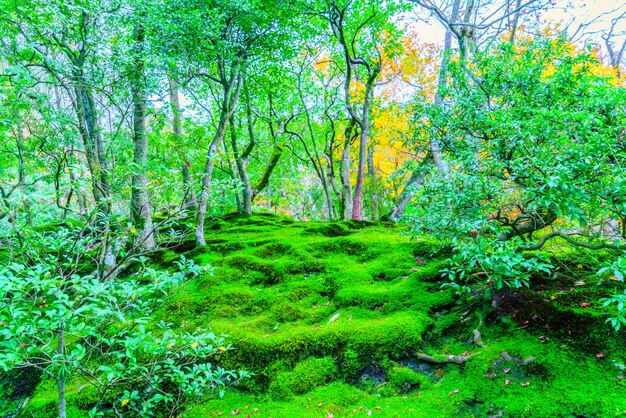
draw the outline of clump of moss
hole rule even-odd
[[[337,373],[337,368],[331,357],[318,358],[310,358],[298,363],[292,371],[287,371],[279,373],[272,382],[269,387],[269,393],[272,398],[276,400],[286,400],[290,399],[295,395],[300,395],[308,392],[317,387],[327,383],[333,379]]]
[[[308,228],[303,231],[306,234],[318,234],[323,236],[332,238],[337,237],[343,237],[352,234],[352,231],[342,225],[338,223],[330,223],[328,224],[324,224],[318,225]]]
[[[285,276],[285,273],[275,265],[264,261],[253,256],[232,256],[227,259],[224,264],[242,271],[250,271],[259,273],[260,274],[253,277],[253,284],[276,284],[282,282]]]
[[[409,368],[396,366],[389,369],[387,373],[388,384],[384,388],[384,395],[388,396],[392,396],[400,394],[406,394],[427,386],[429,382],[427,377],[422,374],[417,373]]]

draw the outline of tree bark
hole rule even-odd
[[[93,196],[99,211],[105,214],[110,213],[110,184],[109,179],[108,166],[105,153],[98,119],[92,92],[88,87],[79,67],[73,74],[73,78],[74,98],[73,103],[77,114],[79,133],[82,139],[88,166],[91,175]]]
[[[206,217],[208,206],[208,199],[211,187],[214,164],[214,159],[218,149],[224,138],[228,123],[237,104],[243,81],[242,74],[235,68],[229,80],[222,80],[223,94],[219,121],[217,129],[208,149],[205,166],[201,192],[198,201],[198,208],[196,216],[195,229],[195,236],[197,243],[205,247],[206,243],[204,233],[204,222]]]
[[[252,191],[252,196],[253,200],[257,197],[259,193],[265,189],[269,184],[269,180],[273,171],[277,165],[282,155],[285,148],[284,143],[280,142],[276,142],[265,169],[262,176],[259,180],[254,187]]]
[[[232,116],[229,122],[230,128],[230,132],[231,146],[233,150],[238,177],[242,183],[242,188],[243,212],[249,215],[252,215],[252,188],[247,170],[248,162],[246,158],[239,153],[237,142],[236,127]]]
[[[61,369],[57,378],[57,386],[58,406],[59,418],[66,418],[66,395],[65,391],[66,381],[65,365],[63,362],[60,367]],[[57,352],[61,357],[65,357],[65,341],[64,328],[63,324],[61,324],[57,334]]]
[[[183,132],[182,129],[182,111],[179,99],[179,89],[177,81],[171,76],[169,76],[169,99],[173,114],[172,123],[174,136],[179,145],[182,141]],[[197,204],[195,192],[193,189],[189,167],[189,161],[185,158],[184,153],[180,152],[181,164],[181,172],[183,187],[183,195],[181,208],[194,210],[197,208]]]
[[[371,70],[366,84],[365,97],[363,104],[361,117],[356,120],[360,128],[359,151],[359,158],[354,195],[352,214],[352,219],[357,220],[362,220],[362,214],[363,188],[365,176],[365,168],[367,156],[367,151],[370,129],[370,112],[373,96],[374,83],[380,72],[379,66]]]
[[[514,15],[513,21],[511,29],[511,35],[510,33],[509,43],[513,44],[515,42],[515,38],[519,20],[519,18],[521,11],[521,0],[516,0],[516,11]]]
[[[133,72],[131,76],[131,83],[133,107],[133,139],[134,145],[132,182],[131,187],[131,217],[134,225],[138,232],[137,243],[147,249],[153,249],[155,245],[154,229],[151,217],[151,207],[148,196],[146,172],[147,168],[148,138],[146,134],[146,96],[144,74],[145,69],[144,52],[144,26],[140,23],[136,23],[133,30],[134,46],[134,55]]]
[[[351,173],[351,157],[350,155],[352,138],[354,130],[356,127],[356,120],[351,118],[345,130],[344,146],[342,152],[340,167],[341,193],[342,193],[341,206],[341,214],[343,220],[352,219],[352,196]]]
[[[374,148],[371,144],[368,150],[368,170],[371,201],[371,218],[375,221],[379,220],[380,191],[377,170],[374,163]]]
[[[391,221],[396,222],[400,219],[409,203],[415,194],[415,190],[422,185],[428,173],[428,170],[430,158],[430,153],[428,153],[412,173],[400,196],[395,203],[394,206],[387,216]]]

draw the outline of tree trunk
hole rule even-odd
[[[355,187],[352,214],[352,219],[357,220],[362,220],[362,214],[361,210],[363,197],[363,186],[365,174],[365,169],[367,154],[367,144],[369,136],[369,119],[364,120],[360,127],[361,132],[359,142],[359,157]]]
[[[219,122],[218,127],[213,139],[210,144],[208,149],[201,191],[198,201],[198,207],[195,224],[195,237],[199,245],[205,246],[206,242],[204,236],[204,222],[206,217],[208,206],[208,198],[210,193],[214,164],[214,160],[218,147],[223,141],[228,123],[237,104],[243,80],[241,74],[233,74],[229,80],[223,82],[223,96]]]
[[[515,38],[519,20],[519,18],[521,11],[521,0],[516,0],[516,11],[514,15],[513,21],[511,29],[511,35],[510,33],[509,43],[513,44],[515,42]]]
[[[66,380],[65,365],[63,362],[61,365],[61,369],[57,378],[57,385],[58,407],[59,418],[66,418],[66,396],[65,392]],[[64,327],[61,323],[57,336],[57,351],[60,357],[64,358],[65,352],[65,342]]]
[[[238,176],[242,184],[243,212],[249,215],[252,215],[252,189],[247,171],[248,161],[239,152],[237,142],[236,129],[233,117],[229,120],[231,144],[233,151]]]
[[[351,158],[350,154],[351,148],[351,144],[353,132],[356,126],[356,120],[352,118],[348,123],[345,130],[344,146],[342,152],[340,167],[341,193],[342,194],[341,205],[341,214],[343,220],[352,219],[352,189],[350,172],[351,166]]]
[[[182,129],[182,112],[179,100],[179,91],[178,84],[174,78],[170,75],[169,80],[169,95],[170,105],[172,109],[173,117],[172,121],[173,127],[173,133],[175,138],[178,143],[181,143],[183,134]],[[181,171],[183,187],[183,195],[181,208],[195,210],[197,207],[196,195],[193,189],[189,168],[189,161],[185,158],[184,153],[180,153],[181,161]]]
[[[447,85],[447,69],[452,51],[452,37],[453,33],[449,25],[445,33],[443,55],[441,65],[439,70],[437,91],[435,95],[435,106],[443,106],[443,92]],[[433,159],[442,175],[448,176],[450,169],[442,154],[443,147],[438,138],[432,137],[430,143],[430,150]],[[460,4],[460,0],[455,0],[453,4],[451,17],[450,20],[450,25],[455,23],[459,12]]]
[[[107,215],[110,211],[109,193],[110,187],[108,169],[101,133],[95,107],[95,102],[91,92],[86,85],[84,78],[80,72],[73,73],[74,95],[74,106],[77,114],[79,133],[82,139],[89,169],[91,174],[93,194],[98,210]]]
[[[133,139],[134,145],[132,182],[131,187],[131,216],[133,223],[139,234],[137,239],[138,245],[151,250],[155,247],[154,229],[151,217],[151,207],[148,196],[146,171],[147,167],[148,141],[145,122],[146,112],[146,98],[144,74],[145,63],[143,56],[144,28],[142,24],[136,23],[134,27],[134,71],[131,77],[131,83],[133,107]]]
[[[265,189],[269,184],[269,180],[273,171],[277,165],[282,155],[285,148],[284,143],[280,142],[276,142],[265,169],[262,176],[256,184],[252,191],[253,195],[252,196],[253,200],[257,197],[259,193]]]
[[[371,218],[375,221],[379,220],[379,213],[380,197],[379,192],[380,192],[378,176],[377,175],[377,170],[374,164],[374,147],[370,145],[368,152],[368,172],[370,183],[371,207]]]
[[[412,173],[405,187],[400,196],[395,203],[394,206],[387,216],[392,222],[397,222],[403,214],[408,204],[415,194],[415,189],[422,185],[428,173],[428,166],[430,158],[430,155],[426,155],[424,159]]]

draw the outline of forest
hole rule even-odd
[[[0,0],[0,417],[351,417],[614,417],[626,415],[626,4],[605,0],[35,0]]]

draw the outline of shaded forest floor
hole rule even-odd
[[[156,261],[165,268],[183,254],[216,269],[188,283],[176,297],[159,311],[158,317],[186,329],[205,328],[228,335],[234,349],[218,356],[214,362],[228,369],[246,369],[254,375],[227,391],[225,397],[200,404],[184,416],[195,417],[239,416],[280,417],[380,416],[385,417],[531,417],[581,417],[626,415],[626,345],[623,334],[617,334],[604,322],[608,314],[597,299],[614,292],[614,283],[597,281],[592,274],[597,269],[576,252],[564,253],[557,259],[560,273],[553,279],[537,278],[528,290],[498,292],[490,298],[478,298],[460,303],[451,289],[442,290],[439,271],[445,264],[446,250],[427,240],[411,240],[401,226],[363,222],[299,223],[272,215],[256,215],[248,217],[232,216],[207,223],[207,247],[195,249],[183,246],[160,253]],[[42,380],[22,416],[54,416],[54,386]],[[90,404],[78,383],[69,389],[68,402],[77,417]],[[471,356],[464,364],[434,364],[418,360],[417,352],[437,357],[446,354]],[[483,348],[472,342],[473,329],[481,331]]]

